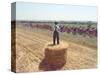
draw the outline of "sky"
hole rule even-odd
[[[45,4],[45,3],[43,4],[39,3],[23,2],[17,2],[16,5],[16,20],[30,20],[35,21],[39,21],[43,20],[41,21],[49,20],[64,21],[97,21],[97,7],[95,6],[85,6],[73,5],[69,5],[63,4],[65,5],[61,4]],[[12,21],[14,18],[13,16]]]

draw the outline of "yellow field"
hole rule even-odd
[[[16,30],[16,72],[26,72],[41,71],[45,71],[39,68],[40,64],[44,57],[44,49],[45,45],[49,42],[52,42],[52,32],[51,32],[47,30],[42,30],[38,29],[40,30],[35,29],[18,27]],[[58,70],[64,70],[77,69],[81,69],[96,68],[97,66],[97,52],[96,43],[94,40],[93,43],[90,39],[89,42],[86,38],[86,41],[84,38],[80,37],[80,39],[78,39],[74,37],[75,38],[71,37],[66,36],[68,35],[62,34],[61,33],[61,38],[60,40],[65,42],[69,44],[67,57],[66,61],[67,60],[66,64],[60,69]],[[87,42],[84,42],[85,41]]]

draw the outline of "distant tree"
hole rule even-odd
[[[87,28],[91,28],[92,22],[90,21],[88,21],[87,24],[88,25]]]

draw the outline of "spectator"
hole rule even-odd
[[[57,44],[59,44],[59,27],[57,22],[55,22],[54,30],[53,35],[53,42],[54,46],[57,40]]]

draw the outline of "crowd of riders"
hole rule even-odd
[[[90,25],[82,26],[73,26],[67,25],[69,26],[62,25],[58,26],[60,27],[60,32],[64,32],[68,34],[79,35],[81,35],[85,37],[87,36],[92,37],[97,37],[97,27],[94,27]],[[52,31],[52,26],[48,24],[40,25],[41,24],[36,24],[34,25],[30,24],[31,29],[32,28],[36,28],[45,29]],[[28,24],[28,26],[29,26],[29,25]]]

